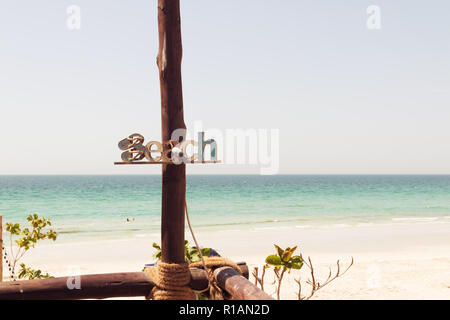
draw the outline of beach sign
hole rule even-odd
[[[119,149],[123,151],[121,155],[122,162],[115,162],[115,164],[171,164],[194,163],[218,163],[217,156],[217,142],[213,139],[205,140],[205,132],[198,132],[198,141],[190,140],[184,140],[181,142],[174,140],[169,140],[166,144],[166,149],[160,141],[151,141],[144,145],[144,138],[141,134],[135,133],[118,142]],[[205,150],[208,145],[210,150],[209,160],[205,160]],[[187,151],[189,147],[197,148],[197,153],[193,152],[189,155]],[[147,161],[140,161],[145,159]]]

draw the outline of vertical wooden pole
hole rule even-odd
[[[164,150],[168,150],[173,130],[186,128],[184,121],[181,71],[182,49],[180,17],[180,0],[158,0],[158,15],[159,49],[157,60],[159,71],[161,95],[162,137]],[[162,221],[161,225],[162,239],[162,261],[168,263],[184,263],[184,239],[185,221],[184,216],[186,183],[185,172],[185,164],[176,165],[172,164],[162,164]]]
[[[2,235],[3,231],[2,222],[2,217],[0,214],[0,282],[2,282],[3,278],[3,240]]]

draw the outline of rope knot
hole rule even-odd
[[[190,275],[189,266],[187,263],[177,264],[164,263],[159,261],[156,267],[145,268],[145,271],[155,283],[156,286],[152,289],[148,298],[156,300],[196,300],[196,295],[188,286],[190,282]]]

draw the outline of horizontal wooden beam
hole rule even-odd
[[[230,267],[223,267],[215,270],[214,273],[215,278],[219,286],[229,294],[231,295],[233,299],[240,300],[273,300],[273,298],[263,291],[257,287],[246,278],[238,273],[237,271]]]
[[[134,161],[132,162],[114,162],[114,165],[137,165],[156,164],[175,164],[171,161]],[[185,164],[204,164],[217,163],[221,163],[221,161],[219,160],[206,160],[204,161],[200,161],[188,162]]]
[[[148,294],[155,284],[142,272],[135,272],[133,273],[117,273],[103,274],[81,275],[78,283],[75,277],[62,277],[46,279],[4,282],[0,286],[0,300],[57,300],[80,299],[101,299],[115,297],[125,297],[144,296]],[[69,289],[68,283],[75,285],[79,283],[79,289],[75,288]]]
[[[46,279],[15,281],[4,282],[0,284],[0,300],[65,300],[88,299],[101,299],[117,297],[146,297],[154,286],[154,283],[145,272],[129,272],[127,273],[115,273],[103,274],[81,275],[79,279],[72,277],[62,277]],[[209,284],[206,272],[204,270],[196,268],[190,268],[191,278],[190,286],[193,290],[202,291],[206,289]],[[248,268],[244,261],[238,264],[244,275],[248,277]],[[76,283],[80,285],[78,290]],[[68,288],[73,286],[73,290]]]

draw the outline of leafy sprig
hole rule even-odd
[[[186,262],[193,263],[201,261],[201,257],[200,253],[205,257],[209,257],[211,253],[211,248],[201,248],[199,253],[198,249],[190,246],[188,241],[186,239],[185,242],[185,258]],[[153,255],[154,260],[155,259],[161,259],[161,247],[156,243],[151,244],[156,251]]]
[[[19,223],[5,223],[5,230],[10,233],[10,252],[12,259],[10,267],[11,278],[15,279],[15,269],[18,262],[25,254],[29,250],[35,247],[38,241],[46,239],[56,241],[58,234],[52,229],[46,229],[50,226],[52,226],[50,219],[47,219],[36,214],[32,214],[27,217],[30,227],[26,227],[22,229]],[[19,278],[33,279],[51,277],[47,274],[43,274],[42,271],[26,268],[24,264],[20,264],[21,268],[19,272]],[[17,243],[18,250],[13,250],[13,243]],[[19,238],[13,241],[13,237],[19,237]]]

